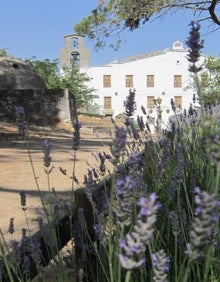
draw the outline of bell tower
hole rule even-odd
[[[72,35],[68,35],[64,36],[64,46],[65,47],[60,50],[60,56],[61,68],[67,67],[71,67],[73,60],[79,67],[80,68],[86,68],[90,67],[90,50],[86,48],[85,49],[84,41],[84,37],[76,34],[70,34]]]

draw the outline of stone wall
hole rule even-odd
[[[55,124],[60,121],[69,121],[77,119],[77,114],[75,97],[72,93],[67,90],[58,89],[54,90],[41,89],[39,90],[0,90],[0,121],[8,121],[10,122],[15,121],[15,106],[23,106],[26,114],[26,118],[29,123],[40,125],[51,125]]]

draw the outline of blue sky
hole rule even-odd
[[[39,59],[59,59],[59,55],[60,49],[64,47],[64,36],[74,32],[73,28],[74,24],[80,21],[81,19],[89,14],[91,10],[97,6],[98,0],[5,0],[1,2],[0,33],[0,48],[5,48],[10,55],[24,59],[34,55]],[[86,47],[91,49],[91,61],[92,65],[98,65],[110,62],[114,60],[162,49],[169,48],[175,40],[179,40],[185,43],[189,29],[188,25],[194,16],[188,12],[181,12],[172,16],[168,16],[164,19],[145,24],[145,26],[134,32],[125,32],[122,37],[125,41],[117,52],[108,47],[98,52],[95,51],[93,42],[86,40]],[[202,23],[201,35],[205,41],[205,46],[203,53],[207,55],[220,56],[220,29],[214,32],[211,32],[210,22]]]

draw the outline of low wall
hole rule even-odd
[[[29,123],[33,123],[39,125],[52,125],[60,121],[68,121],[75,120],[77,114],[75,97],[72,93],[67,90],[58,89],[54,90],[50,89],[41,89],[37,90],[29,89],[23,90],[0,90],[0,120],[10,122],[15,121],[15,106],[23,106],[26,114],[26,118]]]

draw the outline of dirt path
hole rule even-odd
[[[33,233],[37,227],[37,216],[36,209],[41,206],[40,201],[38,187],[44,197],[47,197],[48,191],[48,183],[43,164],[43,156],[41,142],[46,139],[53,144],[52,157],[52,161],[54,168],[50,175],[50,189],[54,189],[60,198],[68,197],[71,190],[72,184],[70,177],[73,170],[73,161],[74,159],[71,148],[72,140],[72,127],[68,124],[60,124],[58,128],[54,131],[48,128],[31,128],[30,142],[29,146],[38,185],[37,187],[30,162],[25,143],[21,140],[19,140],[16,126],[10,124],[0,123],[0,227],[6,237],[6,239],[10,237],[8,233],[9,220],[13,216],[15,225],[16,232],[14,236],[20,236],[20,232],[23,227],[27,228],[25,221],[24,213],[21,209],[19,192],[24,189],[27,194],[27,203],[28,207],[27,211],[29,226]],[[74,184],[76,188],[83,185],[84,176],[87,172],[89,165],[93,167],[97,166],[97,159],[93,156],[102,151],[108,152],[109,148],[110,138],[105,129],[109,130],[112,126],[110,122],[99,120],[89,118],[89,125],[93,121],[95,127],[99,127],[99,132],[97,137],[97,132],[93,133],[93,129],[89,128],[82,128],[81,133],[81,146],[76,156],[75,175],[79,181],[79,185]],[[60,171],[60,166],[67,171],[67,176],[63,175]]]

